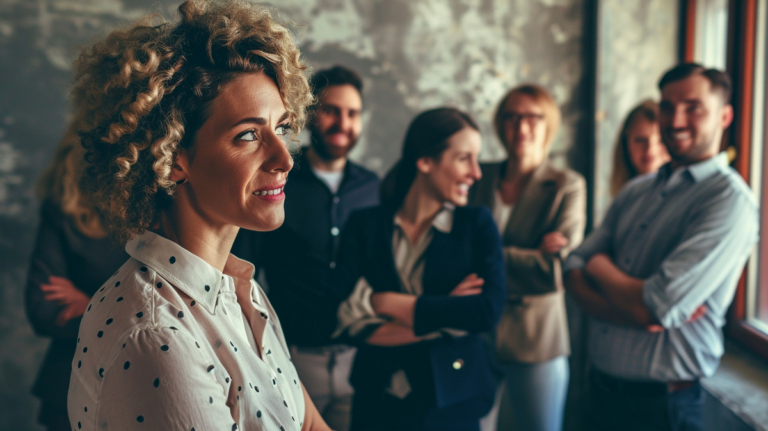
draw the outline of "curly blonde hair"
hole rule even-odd
[[[306,122],[306,109],[313,101],[306,75],[308,71],[291,32],[275,22],[266,8],[237,0],[220,1],[190,0],[179,5],[180,22],[154,24],[151,15],[128,28],[113,31],[106,39],[83,51],[75,63],[75,86],[72,93],[79,135],[86,152],[87,168],[83,176],[82,187],[95,204],[107,229],[122,243],[150,228],[171,203],[175,185],[170,179],[173,164],[182,150],[193,151],[194,135],[208,117],[210,104],[228,82],[243,73],[262,72],[274,80],[290,117],[293,140]]]

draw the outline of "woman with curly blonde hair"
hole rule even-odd
[[[280,324],[266,296],[253,279],[253,265],[228,254],[239,228],[263,231],[276,229],[284,220],[283,187],[293,163],[284,140],[287,133],[297,134],[304,123],[306,107],[312,100],[302,59],[290,32],[274,22],[266,8],[238,1],[212,2],[188,1],[179,6],[180,22],[174,25],[145,21],[114,33],[81,54],[76,63],[76,83],[73,95],[87,167],[83,182],[111,234],[126,243],[129,260],[96,292],[83,317],[71,377],[68,410],[73,429],[175,429],[328,430],[306,393],[292,364]]]

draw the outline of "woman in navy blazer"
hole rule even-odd
[[[339,297],[355,291],[340,309],[342,332],[359,346],[350,380],[355,389],[352,417],[352,430],[479,430],[480,419],[490,410],[494,400],[495,382],[482,334],[493,330],[500,319],[505,299],[504,268],[499,234],[489,210],[479,207],[466,207],[468,189],[481,175],[477,159],[480,148],[480,137],[476,123],[466,114],[450,107],[425,111],[413,121],[406,135],[402,158],[398,165],[393,194],[383,205],[355,212],[349,220],[343,236],[337,266]]]

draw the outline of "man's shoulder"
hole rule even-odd
[[[374,172],[368,169],[362,165],[351,160],[348,160],[349,170],[349,175],[355,178],[364,183],[375,183],[377,186],[380,181],[378,175]]]
[[[720,179],[721,187],[725,189],[729,190],[737,196],[743,197],[748,200],[749,203],[756,207],[759,206],[755,195],[753,191],[736,170],[730,167],[721,171],[718,176]]]

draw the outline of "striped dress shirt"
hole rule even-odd
[[[750,189],[738,174],[728,166],[726,153],[722,153],[703,162],[673,170],[670,164],[663,166],[656,175],[642,177],[629,184],[619,195],[610,208],[603,223],[566,260],[564,272],[584,267],[592,255],[605,252],[624,273],[643,280],[643,295],[646,305],[666,329],[662,332],[654,333],[592,319],[589,332],[589,353],[593,366],[603,372],[623,379],[661,381],[693,380],[714,374],[723,353],[722,327],[743,267],[758,236],[758,206]],[[687,322],[688,317],[703,303],[707,308],[706,315],[692,322]]]

